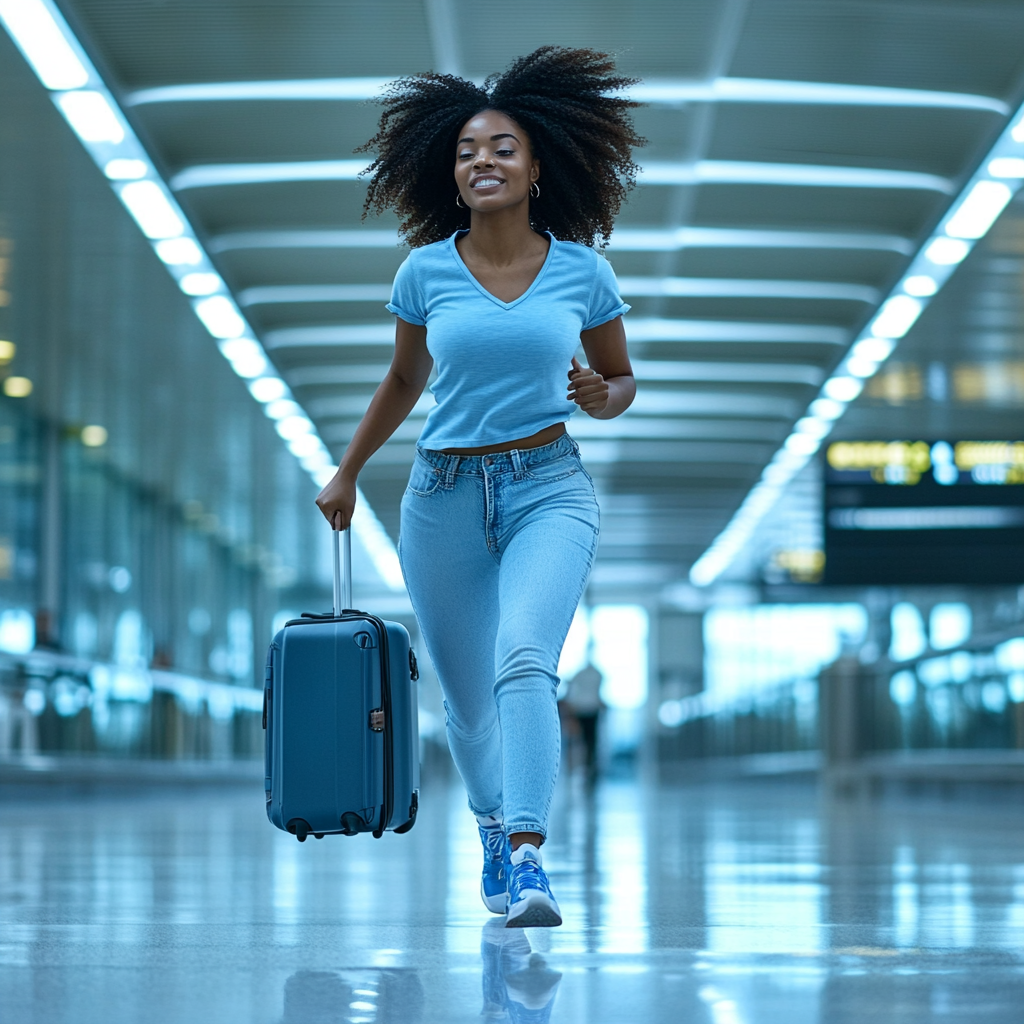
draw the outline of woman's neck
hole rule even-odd
[[[470,232],[460,240],[459,249],[464,258],[468,254],[474,259],[486,262],[498,267],[511,265],[547,249],[547,240],[530,226],[528,218],[520,206],[485,214],[471,211]]]

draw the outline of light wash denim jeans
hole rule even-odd
[[[556,699],[558,658],[591,568],[599,531],[599,511],[592,482],[580,462],[578,446],[567,434],[540,448],[478,456],[460,456],[419,449],[402,503],[399,554],[415,613],[444,695],[449,745],[475,814],[502,816],[507,834],[528,831],[545,835],[560,754],[560,733]]]

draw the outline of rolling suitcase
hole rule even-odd
[[[343,581],[339,532],[334,532],[334,613],[308,614],[289,622],[274,637],[267,656],[264,697],[266,811],[271,822],[303,842],[308,835],[372,833],[378,839],[386,829],[401,833],[412,828],[417,815],[419,776],[416,662],[405,627],[351,608],[351,536],[346,529]]]

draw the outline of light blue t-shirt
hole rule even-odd
[[[592,248],[549,237],[548,257],[528,290],[512,303],[503,302],[485,290],[470,272],[455,248],[456,234],[445,240],[412,250],[396,274],[388,310],[409,323],[428,327],[426,342],[438,375],[431,389],[437,403],[428,416],[418,443],[428,449],[479,447],[527,437],[555,423],[567,420],[578,407],[567,399],[568,372],[580,341],[580,332],[610,321],[631,308],[622,301],[611,265]]]

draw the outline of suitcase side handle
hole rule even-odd
[[[339,531],[332,528],[333,540],[333,609],[335,617],[340,617],[345,609],[352,609],[352,572],[351,529]],[[342,557],[342,545],[344,548],[344,557]]]

